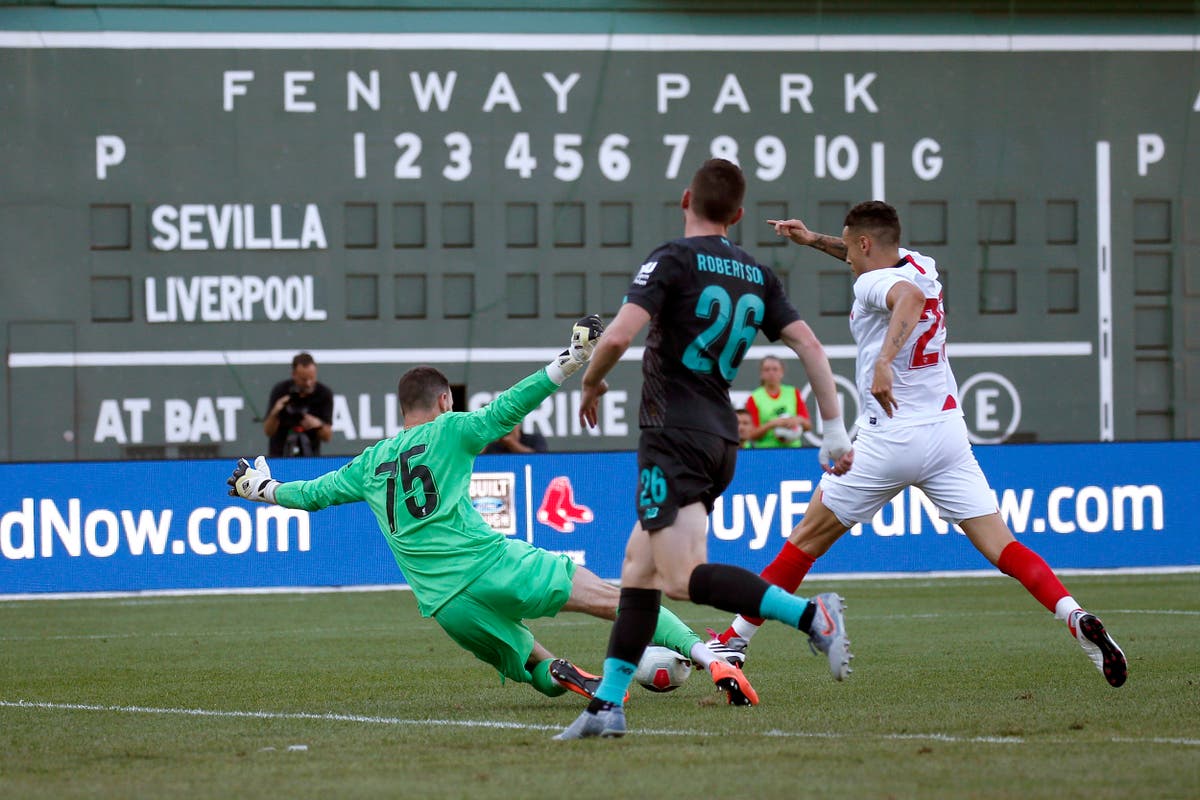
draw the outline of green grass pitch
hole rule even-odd
[[[839,590],[846,596],[855,672],[845,684],[832,682],[823,658],[810,655],[804,637],[774,624],[754,640],[748,672],[763,700],[758,708],[728,708],[699,671],[675,693],[659,696],[634,687],[628,711],[631,734],[623,739],[562,743],[549,739],[582,708],[575,694],[550,700],[521,685],[502,685],[494,672],[454,646],[432,621],[420,619],[408,592],[145,597],[1,602],[0,607],[0,798],[309,797],[599,798],[700,796],[750,798],[1196,798],[1200,786],[1200,574],[1069,577],[1068,588],[1104,621],[1131,659],[1129,682],[1112,690],[1057,621],[1006,578],[807,582],[807,591]],[[587,669],[599,670],[609,629],[607,623],[572,614],[531,623],[541,642]],[[723,627],[728,615],[688,604],[671,604],[693,628]]]

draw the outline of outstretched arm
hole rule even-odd
[[[792,241],[797,244],[810,246],[843,262],[847,259],[847,248],[841,237],[813,232],[799,219],[767,220],[767,224],[773,225],[778,236],[786,236]]]
[[[245,458],[239,460],[233,473],[226,483],[231,487],[229,494],[253,501],[279,505],[288,508],[314,511],[333,506],[362,500],[361,485],[354,477],[357,459],[348,463],[338,470],[327,473],[315,479],[282,483],[272,477],[269,465],[264,456],[258,456],[252,466]]]
[[[851,468],[853,453],[842,419],[833,373],[823,347],[809,326],[801,320],[795,320],[781,331],[781,339],[795,352],[802,362],[808,375],[823,423],[823,440],[819,458],[823,467],[836,474],[843,474]],[[831,468],[825,467],[831,459],[834,463]]]
[[[609,389],[605,377],[618,362],[637,335],[650,321],[650,314],[638,304],[625,303],[602,336],[593,353],[587,370],[582,380],[583,388],[579,417],[582,423],[592,428],[597,427],[599,398]]]
[[[580,318],[572,328],[570,341],[567,348],[544,367],[503,392],[485,407],[462,417],[462,433],[464,444],[475,452],[482,450],[485,446],[511,430],[569,377],[582,369],[588,362],[604,329],[602,322],[597,315]]]
[[[810,327],[803,320],[796,320],[785,327],[781,332],[781,340],[795,352],[803,364],[813,389],[813,395],[816,399],[819,411],[823,420],[840,416],[836,387],[831,367],[823,347]]]

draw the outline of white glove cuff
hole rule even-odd
[[[574,374],[583,366],[585,362],[575,360],[569,354],[565,353],[559,355],[548,364],[545,369],[548,376],[555,384],[561,386],[566,379]]]

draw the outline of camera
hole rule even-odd
[[[283,411],[288,415],[297,419],[297,421],[309,412],[308,397],[302,396],[296,386],[292,385],[289,389],[287,403],[284,407]]]
[[[279,425],[287,430],[283,446],[283,454],[290,457],[315,455],[318,445],[315,439],[316,434],[305,430],[303,424],[304,417],[311,413],[314,396],[301,394],[301,387],[293,382],[287,386],[286,398],[279,412]]]

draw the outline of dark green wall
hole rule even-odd
[[[881,46],[815,44],[802,25],[776,23],[773,35],[794,37],[790,46],[763,48],[762,38],[685,46],[665,36],[663,16],[604,14],[629,33],[648,26],[654,37],[595,44],[570,14],[562,32],[512,45],[512,30],[476,39],[405,40],[409,14],[381,11],[391,43],[363,39],[357,13],[325,14],[320,31],[342,39],[229,39],[239,17],[170,9],[165,31],[127,35],[129,16],[81,25],[79,10],[0,8],[0,98],[3,265],[4,417],[0,455],[11,460],[254,453],[264,442],[254,417],[296,350],[317,352],[321,378],[344,398],[345,416],[329,452],[352,453],[379,436],[397,375],[417,361],[436,361],[476,401],[508,385],[557,349],[570,321],[583,312],[615,313],[630,275],[658,242],[682,232],[677,200],[688,175],[722,136],[735,143],[751,184],[738,241],[785,275],[792,299],[830,349],[837,374],[851,380],[847,269],[817,252],[781,246],[761,219],[788,214],[836,234],[848,205],[871,196],[880,168],[885,198],[899,208],[911,246],[937,258],[945,277],[953,355],[972,429],[980,439],[1093,440],[1102,437],[1097,142],[1108,142],[1111,154],[1112,432],[1117,439],[1195,437],[1200,426],[1197,316],[1196,78],[1193,16],[1139,18],[1129,27],[1176,39],[1061,39],[1075,29],[1022,18],[1018,27],[1060,37],[1034,50],[978,17],[940,18],[922,33],[919,14],[905,16],[904,35]],[[628,363],[614,375],[614,412],[600,437],[577,433],[569,394],[543,415],[554,449],[630,447],[635,435],[638,364]],[[299,319],[268,320],[260,302],[249,321],[222,316],[220,297],[257,285],[299,289]],[[411,81],[456,77],[446,110],[420,107]],[[310,14],[253,11],[253,30],[312,31]],[[658,75],[687,75],[691,91],[659,113]],[[191,250],[170,241],[166,217],[195,208]],[[350,80],[378,83],[379,108],[348,109]],[[194,315],[167,313],[167,282],[198,292]],[[688,33],[720,34],[745,20],[717,16],[681,23]],[[919,176],[912,153],[924,139],[936,143],[937,175]],[[545,75],[578,77],[561,110]],[[780,110],[782,75],[812,88]],[[667,177],[673,149],[663,137],[689,137],[677,176]],[[454,181],[445,172],[470,141],[470,173]],[[254,72],[231,83],[244,88],[225,110],[225,75]],[[975,27],[998,39],[928,38]],[[214,321],[203,321],[205,276],[211,277]],[[841,154],[833,169],[816,161],[822,142]],[[1112,19],[1078,18],[1078,30],[1104,30]],[[750,364],[734,388],[747,392],[757,380]],[[97,176],[117,139],[125,155]],[[874,21],[862,33],[889,36],[897,29]],[[238,227],[250,214],[261,250]],[[444,17],[441,34],[487,33],[450,24]],[[1007,435],[1014,411],[1008,384],[1020,402],[1020,420]],[[229,228],[223,250],[208,219]],[[286,72],[304,92],[286,100]],[[607,140],[611,167],[603,171],[599,152]]]

